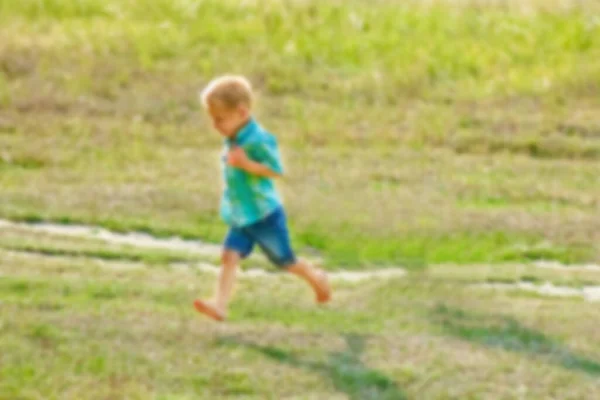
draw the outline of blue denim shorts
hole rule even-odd
[[[296,263],[296,257],[291,247],[286,215],[282,207],[279,207],[266,217],[256,223],[242,227],[231,227],[225,239],[224,246],[226,250],[234,251],[238,253],[242,259],[247,258],[252,252],[255,245],[258,245],[272,263],[278,267],[283,268],[290,266]]]

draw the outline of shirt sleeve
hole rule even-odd
[[[250,145],[247,150],[251,159],[267,166],[278,174],[282,174],[284,171],[277,142],[273,137],[267,139],[255,142]]]

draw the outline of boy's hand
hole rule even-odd
[[[268,167],[250,159],[241,147],[236,146],[229,151],[227,155],[227,163],[231,166],[243,170],[248,173],[262,177],[275,178],[280,176],[280,174],[272,170]]]
[[[242,147],[235,147],[229,151],[227,157],[227,163],[234,167],[243,169],[248,165],[249,159],[246,154]]]

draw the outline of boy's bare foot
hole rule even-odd
[[[197,311],[204,314],[209,317],[217,321],[221,321],[225,320],[225,314],[217,309],[211,302],[199,299],[194,301],[194,306]]]
[[[317,291],[317,302],[321,304],[326,303],[331,299],[331,287],[329,283],[328,277],[325,271],[320,270],[316,273],[319,275],[319,284],[320,288]]]

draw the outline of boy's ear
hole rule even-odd
[[[239,112],[242,117],[247,117],[250,115],[250,111],[249,107],[245,105],[241,105],[239,109]]]

